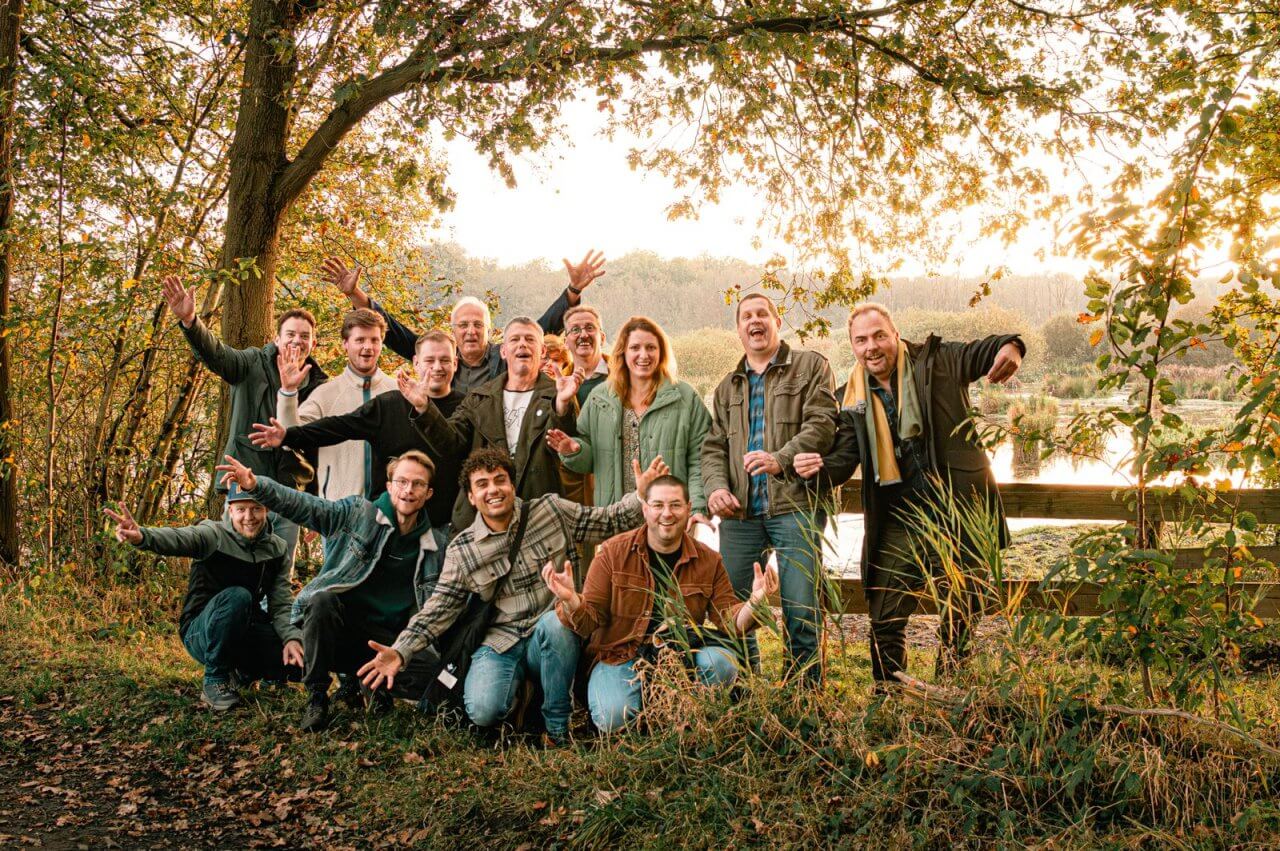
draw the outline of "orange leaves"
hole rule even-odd
[[[1089,336],[1089,345],[1092,347],[1096,347],[1103,339],[1105,332],[1103,328],[1098,328]]]

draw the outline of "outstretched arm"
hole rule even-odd
[[[223,473],[223,482],[235,481],[243,492],[253,494],[254,499],[288,519],[326,535],[331,535],[342,529],[349,513],[360,497],[350,497],[335,501],[326,500],[283,485],[265,476],[258,476],[230,455],[225,455],[225,463],[217,466],[216,470]]]

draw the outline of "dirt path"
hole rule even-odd
[[[60,849],[157,848],[355,847],[344,827],[331,821],[329,807],[338,796],[323,785],[285,794],[244,778],[250,774],[247,761],[213,745],[180,770],[158,764],[148,742],[121,745],[97,736],[103,731],[87,728],[74,737],[52,717],[68,708],[50,703],[26,710],[10,697],[0,697],[0,846]]]

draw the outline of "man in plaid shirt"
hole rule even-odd
[[[571,703],[571,688],[580,650],[579,638],[560,623],[553,609],[555,598],[542,577],[544,570],[577,558],[574,544],[597,543],[642,524],[641,499],[651,481],[669,470],[659,457],[643,472],[635,465],[637,492],[609,506],[589,508],[550,493],[527,501],[524,534],[513,565],[507,559],[521,503],[515,495],[513,460],[505,450],[493,448],[472,451],[461,471],[468,499],[477,511],[476,520],[450,542],[435,591],[390,647],[370,642],[377,655],[358,671],[367,686],[376,689],[385,682],[389,686],[412,657],[438,640],[464,610],[470,593],[492,600],[499,582],[504,583],[496,600],[496,615],[482,645],[475,653],[464,684],[463,698],[468,717],[479,727],[498,725],[510,712],[525,676],[537,677],[544,691],[543,713],[548,735],[555,742],[567,741]]]

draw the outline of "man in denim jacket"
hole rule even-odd
[[[331,673],[352,673],[370,656],[370,643],[392,641],[431,595],[439,578],[447,540],[445,530],[433,528],[424,507],[430,496],[435,466],[426,454],[412,449],[387,463],[388,491],[373,501],[354,495],[333,502],[302,493],[253,472],[230,456],[217,468],[244,491],[278,513],[319,532],[333,541],[320,574],[296,596],[292,622],[301,623],[305,665],[304,681],[310,695],[300,728],[312,732],[328,726]],[[415,697],[427,683],[411,669],[398,683],[397,691]],[[375,692],[376,708],[383,711],[390,708],[391,693]]]

